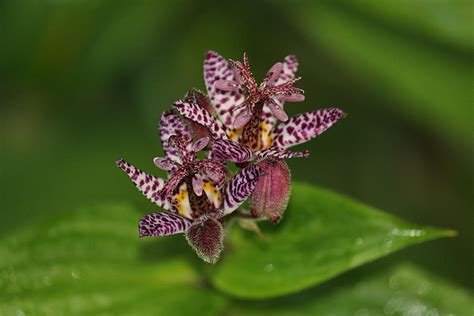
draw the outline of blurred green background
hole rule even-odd
[[[286,106],[290,115],[332,105],[342,107],[349,116],[319,138],[305,145],[313,153],[309,159],[294,159],[290,163],[294,179],[309,182],[340,192],[416,223],[456,229],[458,238],[436,241],[397,253],[389,259],[397,262],[407,258],[447,278],[473,289],[474,283],[472,276],[474,235],[472,227],[474,198],[472,192],[474,177],[472,123],[473,115],[472,82],[473,14],[472,1],[415,0],[383,1],[371,0],[349,1],[250,1],[227,2],[174,0],[149,1],[73,0],[11,1],[0,2],[1,39],[0,58],[1,211],[0,236],[5,235],[47,217],[107,201],[128,201],[148,213],[154,208],[137,193],[115,165],[115,160],[122,157],[150,172],[158,173],[151,159],[162,152],[155,128],[162,111],[192,87],[204,89],[202,63],[206,49],[216,50],[227,58],[240,59],[244,51],[248,52],[255,75],[260,79],[269,67],[290,53],[296,54],[300,62],[301,87],[306,91],[306,102]]]

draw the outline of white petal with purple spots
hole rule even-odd
[[[211,134],[216,138],[228,138],[226,131],[226,129],[219,120],[215,119],[213,115],[203,108],[197,104],[187,102],[179,100],[174,103],[175,108],[179,111],[180,114],[187,118],[208,128]]]
[[[277,147],[286,148],[303,143],[321,134],[325,131],[340,119],[345,116],[345,113],[341,110],[337,108],[329,108],[305,113],[293,117],[285,123],[282,123],[275,128],[273,132],[275,138],[272,144],[273,147]]]
[[[163,236],[176,234],[183,233],[190,227],[192,223],[190,220],[179,215],[167,212],[155,212],[146,216],[139,221],[139,237],[154,236]]]
[[[226,139],[218,139],[213,142],[211,151],[210,153],[211,159],[219,161],[228,162],[236,162],[236,163],[248,161],[253,159],[253,154],[251,150],[243,146],[236,142]]]
[[[159,127],[159,132],[163,147],[166,157],[174,161],[181,163],[181,159],[180,157],[179,150],[169,144],[168,140],[170,136],[177,135],[182,135],[189,138],[191,137],[190,133],[187,127],[181,119],[178,114],[171,110],[163,112],[161,119]]]
[[[238,174],[235,175],[225,188],[224,192],[223,215],[224,216],[231,213],[239,207],[252,193],[261,174],[261,170],[258,166],[254,165],[249,165],[241,170]]]
[[[255,152],[256,157],[261,158],[273,158],[278,159],[299,158],[304,158],[309,156],[309,151],[306,150],[301,152],[294,152],[288,151],[282,148],[274,147],[268,149],[260,151]]]
[[[218,115],[223,123],[228,127],[232,126],[232,124],[235,118],[235,113],[234,109],[244,101],[244,97],[242,89],[240,88],[235,91],[226,91],[218,89],[215,85],[215,82],[219,80],[235,81],[239,81],[234,72],[234,71],[229,62],[217,53],[213,51],[209,51],[206,55],[204,62],[204,77],[206,86],[211,102],[214,106]]]
[[[140,192],[148,199],[157,205],[165,209],[169,209],[170,206],[167,200],[161,197],[158,193],[164,187],[165,180],[156,177],[152,175],[146,173],[135,167],[124,160],[121,159],[116,162],[117,166],[125,172],[129,177],[135,185]]]

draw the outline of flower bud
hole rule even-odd
[[[189,243],[199,256],[205,261],[214,265],[219,260],[221,251],[223,250],[223,238],[224,234],[222,226],[220,222],[212,218],[207,218],[207,219],[193,223],[186,233],[186,237]]]
[[[258,181],[251,197],[251,215],[258,218],[265,218],[269,219],[273,222],[279,221],[283,214],[287,206],[290,193],[290,182],[291,178],[289,169],[285,161],[280,159],[266,159],[258,163],[258,165],[263,172]]]

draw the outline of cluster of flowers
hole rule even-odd
[[[329,108],[301,114],[289,119],[283,108],[284,102],[299,102],[304,100],[304,91],[293,86],[300,78],[295,76],[298,65],[297,59],[292,54],[271,67],[261,84],[257,84],[250,70],[248,59],[245,53],[242,62],[225,59],[216,52],[208,51],[204,63],[204,77],[208,95],[193,88],[184,99],[174,102],[173,108],[163,113],[158,127],[165,155],[154,159],[154,165],[168,172],[168,180],[161,179],[140,170],[122,159],[117,161],[117,166],[126,173],[138,189],[150,200],[164,210],[147,215],[139,221],[139,236],[162,236],[184,233],[190,245],[203,260],[210,263],[217,262],[223,249],[224,225],[233,217],[245,217],[257,220],[266,219],[276,222],[280,220],[287,205],[290,191],[290,173],[284,159],[309,156],[307,151],[298,152],[288,151],[289,147],[303,143],[319,135],[345,115],[339,108]],[[236,211],[248,198],[250,199],[249,210]],[[234,165],[235,175],[229,170]]]

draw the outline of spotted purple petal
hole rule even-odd
[[[237,91],[226,91],[218,89],[215,85],[215,82],[219,80],[225,80],[239,83],[239,80],[229,62],[217,53],[213,51],[208,51],[205,57],[204,64],[204,77],[207,90],[212,103],[217,113],[221,120],[225,125],[230,127],[235,118],[234,108],[240,105],[244,100],[243,89],[237,89]]]
[[[164,186],[165,181],[152,175],[146,173],[135,167],[122,159],[119,159],[116,163],[118,167],[124,171],[128,175],[139,191],[143,193],[144,196],[157,205],[165,209],[169,209],[170,206],[167,200],[161,197],[158,193]]]
[[[253,158],[253,154],[251,150],[243,146],[236,142],[226,139],[218,139],[213,142],[211,152],[211,156],[213,160],[221,161],[225,162],[228,161],[237,163],[251,160]]]
[[[231,213],[239,207],[247,198],[252,193],[259,178],[261,174],[261,170],[258,166],[254,165],[249,165],[243,169],[232,178],[225,188],[223,197],[224,201],[223,206],[223,216]]]
[[[274,85],[279,85],[284,83],[295,78],[299,63],[295,55],[289,55],[284,58],[282,69],[278,78],[274,83]]]
[[[345,113],[341,110],[337,108],[328,108],[310,112],[304,113],[293,117],[285,123],[282,123],[275,128],[273,132],[275,138],[272,145],[276,147],[286,148],[303,143],[321,134],[335,123],[341,118],[345,116]]]
[[[212,114],[214,113],[214,109],[209,99],[205,93],[195,88],[192,88],[186,95],[184,101],[189,103],[193,103],[198,105],[203,108],[207,111]]]
[[[188,219],[179,215],[168,212],[155,212],[145,216],[139,222],[139,237],[154,236],[163,236],[176,234],[185,232],[191,225],[193,223]]]
[[[212,135],[217,138],[228,138],[227,136],[226,129],[219,120],[216,120],[208,111],[196,104],[186,102],[179,100],[174,103],[175,108],[179,111],[180,114],[187,118],[208,128]]]
[[[181,162],[180,154],[178,149],[170,145],[168,140],[170,136],[177,135],[182,135],[189,138],[191,136],[187,126],[186,126],[177,113],[172,110],[168,110],[163,113],[161,119],[159,127],[159,132],[163,147],[166,157],[174,161]]]
[[[202,92],[194,88],[189,91],[185,97],[184,101],[190,103],[196,104],[205,110],[213,115],[215,111],[207,96]],[[192,135],[194,141],[204,137],[212,137],[208,128],[194,121],[184,117],[182,117],[183,120],[188,127]]]
[[[169,179],[163,184],[163,187],[161,191],[157,193],[162,199],[166,199],[169,201],[177,187],[181,182],[183,178],[187,176],[187,173],[185,169],[181,168],[171,174]]]
[[[273,158],[277,159],[298,158],[305,158],[309,156],[309,151],[306,150],[301,152],[292,152],[282,148],[277,147],[273,147],[268,149],[255,152],[255,156],[259,158]]]

